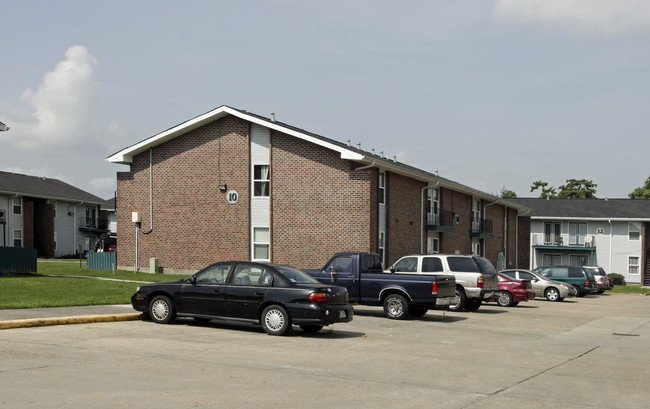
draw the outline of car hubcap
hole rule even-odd
[[[548,299],[554,301],[556,298],[557,300],[557,293],[554,291],[552,290],[548,292]]]
[[[402,305],[400,301],[396,299],[394,299],[389,302],[389,313],[394,316],[399,316],[402,312]]]
[[[265,320],[267,327],[274,331],[278,331],[284,325],[285,319],[283,315],[280,311],[276,310],[272,310],[267,313]]]
[[[504,295],[503,293],[499,296],[498,301],[501,305],[505,305],[509,303],[509,298],[505,293]]]
[[[162,301],[156,301],[153,306],[152,309],[152,313],[157,320],[162,320],[166,318],[169,312],[169,309],[168,304]]]

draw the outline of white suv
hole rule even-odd
[[[431,254],[429,255],[411,255],[402,257],[389,269],[391,273],[425,274],[430,275],[441,274],[454,275],[456,282],[456,292],[459,302],[448,308],[453,311],[476,311],[481,305],[483,299],[489,298],[498,291],[498,281],[496,270],[490,261],[483,257],[467,255],[453,255]]]

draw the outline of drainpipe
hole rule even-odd
[[[354,171],[358,171],[367,169],[371,168],[375,166],[375,162],[374,160],[368,165],[367,165],[354,169]]]
[[[608,221],[610,228],[609,247],[609,261],[608,270],[611,274],[612,270],[612,250],[613,232],[613,228],[611,219],[608,220]]]
[[[149,150],[150,155],[149,156],[149,193],[150,199],[149,203],[150,225],[149,223],[150,229],[147,231],[141,233],[146,235],[151,233],[153,230],[153,189],[152,182],[153,178],[152,169],[152,147]]]

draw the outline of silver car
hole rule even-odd
[[[549,279],[539,274],[529,270],[523,270],[511,269],[498,272],[516,279],[523,279],[530,280],[536,297],[544,297],[549,301],[560,301],[569,296],[576,296],[577,292],[575,287],[569,284],[562,282]]]

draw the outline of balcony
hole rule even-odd
[[[454,214],[450,211],[444,210],[440,210],[439,213],[427,213],[425,223],[425,230],[437,231],[448,232],[454,232]]]
[[[77,219],[77,224],[79,227],[79,231],[85,232],[100,233],[108,233],[108,218],[97,218],[95,219],[91,218],[81,217]]]
[[[472,217],[470,237],[485,238],[493,238],[493,229],[492,231],[493,222],[492,220],[479,218],[478,220]]]
[[[543,233],[533,233],[531,236],[531,244],[534,248],[555,249],[591,250],[595,250],[596,246],[595,240],[595,236],[587,235],[577,235],[561,234],[558,236],[552,235],[550,237]]]

